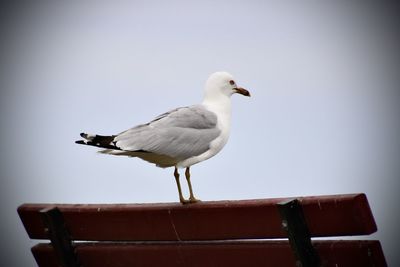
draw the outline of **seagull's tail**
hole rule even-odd
[[[119,150],[114,141],[115,135],[109,136],[105,136],[93,134],[81,133],[80,136],[85,139],[83,140],[79,140],[74,143],[88,145],[104,148],[108,149]]]

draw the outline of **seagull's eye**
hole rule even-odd
[[[232,80],[231,80],[228,82],[232,85],[235,85],[235,82]]]

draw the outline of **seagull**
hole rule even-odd
[[[182,204],[193,203],[199,201],[194,195],[190,177],[190,167],[195,164],[211,158],[219,152],[227,143],[230,131],[231,111],[231,96],[235,93],[250,97],[250,93],[246,89],[238,87],[232,75],[226,72],[214,72],[206,81],[203,100],[200,104],[177,108],[158,116],[148,123],[139,125],[115,135],[108,136],[84,133],[79,134],[84,139],[76,141],[77,144],[87,145],[102,148],[98,153],[139,158],[162,168],[174,167],[174,173],[179,195],[179,199]],[[179,176],[178,168],[186,168],[185,173],[190,195],[188,200],[183,197]]]

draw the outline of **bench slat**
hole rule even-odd
[[[296,266],[295,260],[288,241],[252,241],[240,242],[225,241],[221,242],[178,242],[141,244],[135,243],[81,243],[77,244],[76,252],[83,267],[120,267],[124,266],[169,267],[201,267],[205,266],[214,267],[227,266],[231,267],[258,266],[273,266],[292,267]],[[320,256],[322,265],[348,267],[361,266],[365,267],[372,266],[387,267],[379,241],[336,240],[324,241],[319,241],[312,242]],[[57,263],[55,254],[50,244],[39,244],[31,249],[39,267],[57,267]]]
[[[162,204],[106,204],[102,205],[94,204],[85,205],[55,204],[24,204],[18,208],[18,212],[27,232],[32,239],[49,239],[38,211],[56,205],[61,211],[73,240],[98,241],[152,241],[205,240],[282,238],[287,236],[281,226],[281,219],[276,204],[291,198],[276,198],[253,200],[203,202],[190,205],[182,205],[178,203]],[[376,231],[376,225],[365,194],[340,195],[299,198],[312,237],[325,236],[367,235]]]

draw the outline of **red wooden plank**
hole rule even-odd
[[[190,205],[182,205],[177,203],[165,204],[111,204],[99,205],[95,204],[87,205],[55,204],[26,204],[19,207],[18,212],[30,237],[36,239],[46,239],[47,235],[39,213],[41,209],[56,205],[62,212],[69,230],[74,240],[112,240],[132,241],[147,240],[207,240],[230,239],[275,238],[287,237],[281,227],[281,219],[276,204],[289,198],[251,200],[203,202]],[[365,194],[342,195],[311,197],[299,197],[312,236],[337,236],[369,234],[376,231],[376,226]]]
[[[222,267],[226,266],[235,267],[261,266],[266,267],[270,266],[295,267],[296,265],[293,253],[287,241],[249,241],[245,242],[225,241],[221,242],[171,242],[143,244],[133,243],[79,243],[76,250],[81,264],[86,267],[120,267],[124,266],[147,267],[205,267]],[[366,267],[370,266],[379,267],[387,267],[379,241],[336,240],[334,241],[313,241],[314,245],[321,258],[322,266],[327,267],[355,267],[359,266]],[[51,246],[46,244],[38,244],[32,250],[39,267],[53,267],[58,266]]]

